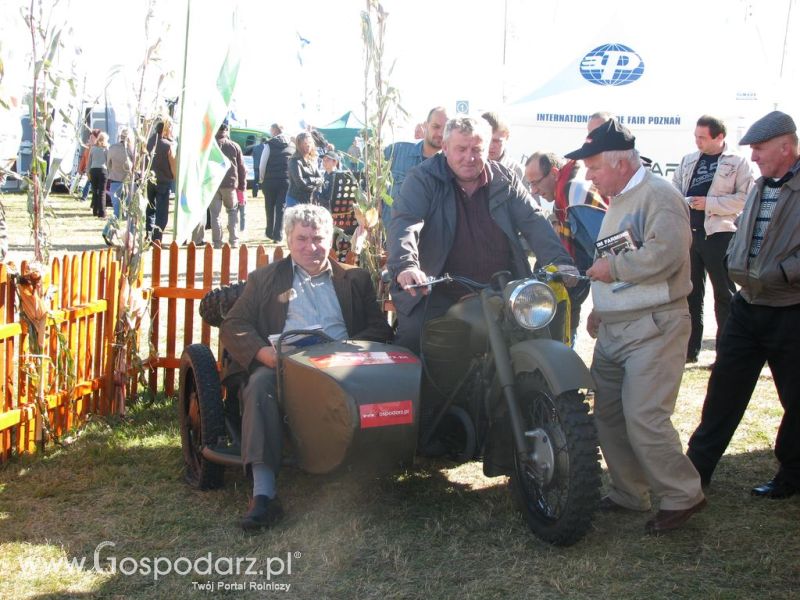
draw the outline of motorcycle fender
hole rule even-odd
[[[567,391],[579,389],[594,389],[595,386],[589,370],[574,350],[560,342],[548,339],[525,340],[511,347],[510,351],[513,368],[515,373],[540,371],[556,396]]]

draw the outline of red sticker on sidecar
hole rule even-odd
[[[361,429],[376,427],[410,424],[413,423],[413,404],[411,400],[367,404],[359,406]]]
[[[342,367],[387,364],[400,364],[415,363],[419,361],[413,354],[405,352],[389,351],[391,352],[343,352],[315,357],[309,359],[315,366],[322,369],[336,367]]]

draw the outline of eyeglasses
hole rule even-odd
[[[538,179],[534,181],[530,181],[529,184],[529,188],[532,189],[540,184],[549,174],[549,172]]]

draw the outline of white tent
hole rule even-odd
[[[615,115],[637,135],[637,148],[654,161],[654,171],[667,175],[677,165],[682,155],[694,149],[693,136],[696,120],[703,113],[720,117],[727,123],[729,143],[735,146],[751,122],[776,107],[800,117],[797,100],[788,105],[781,94],[781,81],[796,80],[797,60],[786,54],[784,32],[789,40],[791,30],[800,33],[796,19],[800,10],[786,12],[793,2],[782,4],[780,15],[791,19],[783,22],[772,14],[768,32],[782,43],[764,44],[765,23],[750,7],[747,12],[737,12],[741,5],[735,2],[709,2],[697,7],[689,19],[685,11],[676,11],[654,18],[625,12],[623,5],[616,13],[597,19],[570,20],[568,12],[554,14],[552,27],[539,27],[524,52],[530,66],[525,89],[517,84],[518,94],[503,110],[511,126],[510,150],[515,159],[540,149],[563,154],[580,146],[586,135],[586,121],[591,113],[605,110]]]

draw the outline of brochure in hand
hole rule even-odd
[[[622,254],[623,252],[636,249],[637,246],[633,239],[631,231],[627,229],[607,237],[597,240],[595,244],[598,254],[601,258],[609,254],[616,255]]]
[[[598,257],[602,257],[610,255],[619,255],[628,251],[634,250],[639,246],[634,240],[631,231],[627,229],[598,240],[595,243],[597,251]],[[612,291],[616,292],[631,287],[635,283],[625,282],[620,282],[612,285]]]

